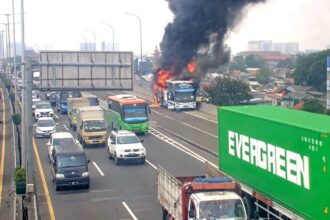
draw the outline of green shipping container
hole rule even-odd
[[[249,186],[258,193],[290,210],[305,219],[324,220],[330,220],[329,208],[330,204],[330,143],[329,139],[330,129],[330,116],[311,113],[279,107],[267,106],[237,106],[235,107],[219,107],[218,112],[219,138],[219,168],[242,184]]]

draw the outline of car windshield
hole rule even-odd
[[[36,106],[37,109],[51,109],[52,108],[50,104],[48,103],[37,103]]]
[[[84,130],[89,132],[98,131],[104,131],[106,130],[105,125],[105,121],[101,120],[93,120],[91,121],[85,121],[84,124]]]
[[[88,99],[90,103],[91,106],[98,106],[99,105],[99,101],[97,97],[88,97]]]
[[[68,167],[72,167],[85,166],[87,163],[85,155],[81,154],[72,154],[70,155],[59,155],[57,158],[58,167],[63,168]]]
[[[53,141],[53,145],[74,145],[75,143],[74,139],[69,137],[67,138],[54,138]]]
[[[230,219],[241,220],[246,218],[244,209],[241,200],[236,199],[233,199],[229,200],[207,201],[202,201],[200,204],[200,208],[199,219],[204,220],[211,220]]]
[[[117,138],[117,144],[131,144],[140,143],[140,142],[137,136],[130,135],[132,136],[121,136]]]
[[[55,124],[54,120],[50,119],[51,120],[40,120],[37,122],[37,126],[40,127],[52,127],[57,125]]]

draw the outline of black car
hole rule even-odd
[[[54,94],[51,94],[50,98],[49,98],[51,106],[54,107],[56,106],[56,100],[57,96],[56,98],[56,93],[52,93]]]
[[[80,144],[76,143],[75,145],[69,145],[65,144],[61,145],[55,145],[52,152],[51,167],[51,172],[53,181],[55,185],[55,190],[57,191],[65,187],[83,187],[89,189],[90,182],[90,178],[88,170],[88,165],[90,161],[86,159],[86,156]]]

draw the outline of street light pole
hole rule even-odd
[[[140,77],[142,77],[142,70],[141,66],[142,60],[142,24],[141,19],[138,15],[126,12],[127,15],[130,15],[138,19],[140,26],[140,58],[139,73]],[[141,79],[142,81],[142,78]]]
[[[91,32],[93,34],[94,38],[94,51],[96,51],[96,36],[95,32],[88,29],[86,29],[86,31]]]
[[[9,15],[11,14],[0,14],[1,15],[3,15],[7,17],[7,25],[6,23],[7,29],[7,34],[8,44],[7,53],[10,69],[9,74],[10,72],[10,81],[12,81],[12,76],[11,72],[12,70],[11,61],[10,57],[11,59],[10,43],[10,31],[9,27],[10,29],[9,22]],[[3,24],[5,24],[4,22]]]
[[[112,30],[112,49],[113,53],[115,49],[114,46],[114,41],[115,43],[114,36],[114,30],[113,26],[107,23],[103,22],[104,25],[109,26]]]
[[[13,58],[14,63],[14,67],[15,83],[15,87],[14,92],[15,102],[14,100],[15,111],[17,111],[17,77],[16,60],[16,45],[15,28],[15,13],[14,0],[12,0],[12,13],[13,29],[13,43],[14,41],[13,49],[14,49],[13,53],[14,59]]]
[[[4,31],[1,31],[1,33],[2,39],[1,37],[2,43],[1,41],[2,45],[2,63],[4,67],[4,59],[5,55],[4,50],[5,46],[4,41]]]

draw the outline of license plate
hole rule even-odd
[[[70,182],[70,185],[75,185],[79,182]]]

